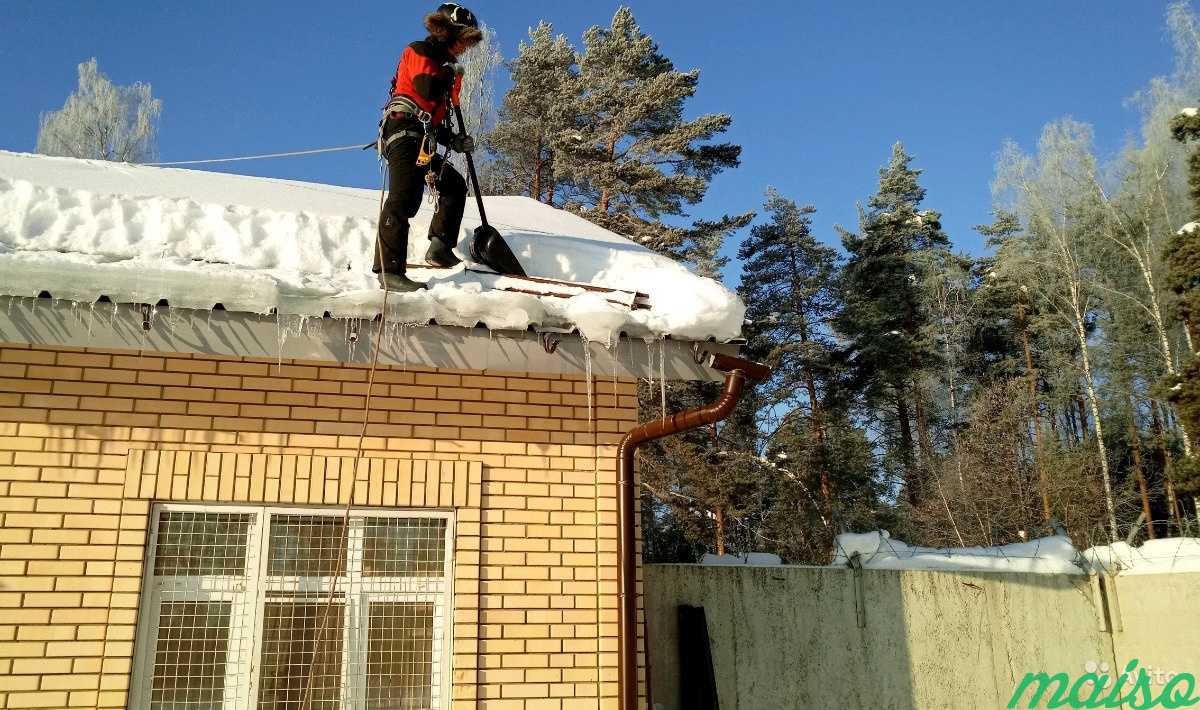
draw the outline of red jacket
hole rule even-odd
[[[455,105],[459,103],[461,80],[447,64],[454,64],[458,60],[443,44],[428,39],[410,44],[403,52],[392,83],[391,96],[404,96],[415,102],[419,107],[432,115],[432,125],[440,126],[445,118],[445,97],[448,90]]]

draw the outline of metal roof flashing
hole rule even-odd
[[[28,344],[39,347],[79,347],[269,359],[370,364],[376,320],[264,315],[222,310],[201,310],[141,304],[83,303],[0,295],[0,342]],[[404,367],[549,374],[652,379],[718,381],[722,374],[702,364],[704,352],[736,355],[737,343],[696,342],[672,339],[648,340],[623,336],[613,347],[587,342],[576,334],[553,328],[525,331],[503,331],[432,324],[386,324],[379,359],[382,364]]]

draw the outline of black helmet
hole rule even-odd
[[[463,27],[478,28],[477,18],[469,9],[454,3],[445,3],[439,6],[437,12],[447,17],[456,25]]]

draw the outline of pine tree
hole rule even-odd
[[[804,450],[805,459],[793,459],[804,470],[813,472],[813,479],[799,483],[816,492],[822,521],[828,528],[823,534],[832,532],[831,522],[836,485],[827,450],[826,401],[829,389],[830,357],[834,345],[827,325],[836,308],[837,252],[819,243],[811,233],[812,206],[801,207],[772,189],[768,191],[765,207],[769,222],[755,226],[738,251],[744,267],[738,292],[747,305],[746,354],[769,364],[774,373],[761,395],[767,408],[786,410],[778,436],[788,436],[802,428],[813,440]],[[807,418],[802,427],[790,423],[798,417]]]
[[[709,142],[727,130],[732,120],[727,114],[704,115],[690,121],[683,119],[684,104],[698,89],[699,71],[680,72],[660,52],[653,40],[642,31],[628,7],[618,9],[609,27],[594,26],[584,34],[584,51],[579,55],[578,99],[572,107],[575,124],[556,147],[556,166],[570,186],[572,206],[589,219],[665,253],[677,252],[699,225],[690,230],[663,225],[662,218],[686,216],[686,206],[701,202],[712,178],[722,170],[738,166],[740,146]]]
[[[1192,343],[1196,343],[1200,321],[1200,226],[1194,221],[1180,229],[1167,244],[1164,255],[1168,270],[1166,281],[1169,289],[1176,296],[1176,312]],[[1167,380],[1168,399],[1175,407],[1186,428],[1192,432],[1200,431],[1200,359],[1192,355],[1178,376]],[[1172,120],[1172,133],[1177,140],[1184,143],[1200,139],[1200,112],[1192,109],[1181,113]],[[1180,490],[1200,495],[1200,462],[1194,454],[1179,462],[1176,469]],[[1193,148],[1189,161],[1188,181],[1193,205],[1193,220],[1200,220],[1200,148]]]
[[[946,257],[949,241],[941,228],[939,213],[919,209],[926,193],[918,181],[920,171],[909,167],[912,159],[897,142],[888,166],[880,170],[879,188],[860,217],[860,235],[841,229],[843,244],[849,255],[842,281],[842,306],[835,319],[836,329],[848,343],[842,357],[851,377],[851,390],[862,395],[865,406],[884,420],[891,435],[887,445],[890,466],[898,468],[909,504],[918,502],[921,494],[920,466],[914,449],[913,422],[917,423],[922,459],[930,458],[925,399],[921,382],[924,373],[936,370],[942,359],[929,327],[929,317],[921,289],[933,265]]]
[[[654,555],[680,555],[677,559],[657,557],[656,561],[690,561],[689,551],[711,550],[722,555],[738,534],[743,548],[755,543],[749,538],[756,515],[762,464],[758,457],[757,388],[751,388],[743,397],[734,413],[721,424],[685,433],[644,448],[640,454],[642,480],[656,502],[643,508],[643,524],[656,526]],[[699,222],[700,228],[672,255],[691,263],[700,275],[718,279],[728,259],[718,254],[728,233],[753,220],[754,212],[713,222]],[[643,420],[661,416],[662,396],[667,396],[666,411],[679,411],[709,404],[718,398],[720,390],[716,383],[684,382],[661,385],[661,389],[642,387],[639,392]]]
[[[1043,517],[1048,520],[1053,514],[1048,471],[1040,459],[1044,450],[1042,405],[1040,399],[1043,383],[1038,364],[1043,362],[1037,324],[1039,313],[1024,273],[1000,267],[1001,255],[1021,246],[1021,225],[1017,214],[1003,210],[995,210],[995,222],[989,225],[978,225],[975,230],[987,238],[987,245],[997,251],[998,255],[980,261],[979,285],[976,289],[977,322],[972,343],[972,380],[984,387],[1020,377],[1024,380],[1029,419],[1022,428],[1032,433],[1032,462],[1041,499]]]
[[[1167,287],[1177,298],[1177,315],[1187,330],[1193,343],[1200,342],[1200,223],[1200,175],[1200,148],[1194,148],[1189,157],[1188,181],[1194,221],[1176,232],[1165,247],[1164,258],[1167,264]],[[1177,115],[1172,121],[1172,133],[1177,140],[1183,143],[1200,139],[1200,113],[1194,108]]]
[[[521,42],[517,57],[511,64],[512,86],[504,98],[497,125],[488,137],[487,144],[494,156],[493,177],[496,190],[510,194],[524,194],[548,204],[555,204],[559,183],[555,146],[564,139],[563,135],[574,123],[574,110],[578,88],[575,49],[564,35],[555,35],[552,24],[543,21],[529,31],[528,41]]]

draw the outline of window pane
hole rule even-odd
[[[430,603],[372,603],[369,607],[369,627],[367,673],[367,710],[425,710],[431,707],[432,698],[433,644],[433,628],[434,606]]]
[[[163,576],[244,575],[247,541],[254,515],[238,513],[209,513],[185,511],[165,511],[160,513],[155,560],[155,574]]]
[[[338,709],[340,700],[344,604],[337,602],[322,601],[307,602],[267,601],[264,610],[258,710],[309,710],[313,708]],[[306,698],[309,687],[312,698]]]
[[[348,544],[343,516],[273,515],[270,523],[268,562],[268,574],[274,576],[332,576],[346,574],[345,551]]]
[[[366,518],[364,522],[363,561],[363,576],[428,576],[439,577],[444,575],[446,520],[438,518]]]
[[[223,701],[225,678],[226,655],[228,650],[231,604],[227,602],[162,603],[159,610],[159,630],[155,652],[151,699],[151,710],[220,710]]]

